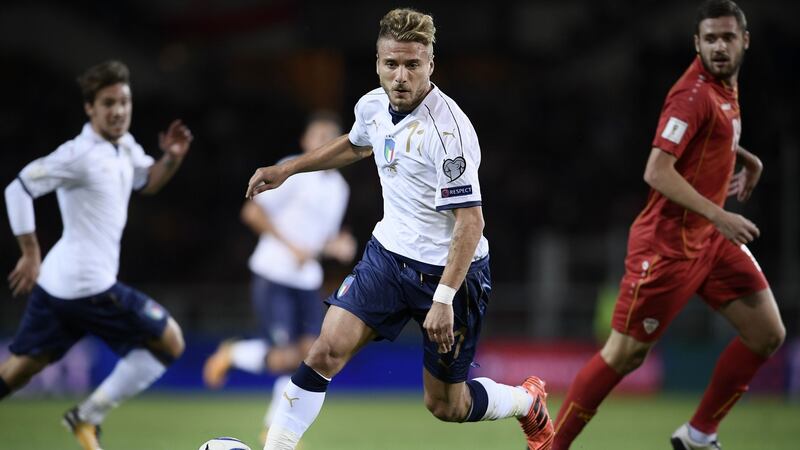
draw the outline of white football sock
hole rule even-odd
[[[266,368],[265,360],[269,347],[266,341],[262,339],[250,339],[235,342],[231,346],[231,362],[233,367],[245,371],[255,374],[259,374],[264,372]]]
[[[487,410],[484,416],[481,420],[495,420],[510,417],[520,417],[526,415],[530,409],[533,399],[524,388],[517,386],[511,386],[497,383],[489,378],[475,378],[474,380],[482,385],[486,390],[488,397],[488,405]]]
[[[689,437],[697,443],[702,444],[709,444],[713,441],[717,439],[717,433],[707,434],[699,430],[688,424]]]
[[[294,449],[303,433],[309,428],[320,412],[325,398],[325,392],[313,392],[305,390],[297,386],[289,380],[280,398],[272,424],[269,429],[264,450],[286,450]]]
[[[132,350],[124,357],[119,360],[111,373],[78,408],[79,416],[88,422],[97,425],[103,421],[108,412],[125,400],[139,393],[148,387],[166,371],[166,367],[148,350],[139,348]]]
[[[272,423],[278,406],[283,397],[283,393],[287,385],[291,380],[291,375],[282,375],[277,378],[274,383],[272,393],[272,397],[264,419],[264,423],[266,427],[270,427]]]

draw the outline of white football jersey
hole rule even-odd
[[[155,162],[129,134],[125,134],[116,146],[97,134],[87,122],[77,137],[63,144],[50,154],[28,164],[19,174],[18,178],[33,199],[56,190],[63,226],[62,236],[47,254],[42,264],[38,284],[51,295],[65,299],[74,299],[98,294],[110,288],[116,281],[119,265],[120,242],[127,218],[128,203],[132,189],[140,189],[146,185],[150,166]]]
[[[349,187],[339,172],[334,170],[295,174],[286,180],[277,190],[264,192],[254,197],[253,201],[265,211],[279,233],[297,247],[311,254],[318,254],[329,240],[338,234],[347,205],[349,196]],[[249,261],[249,267],[256,274],[271,281],[299,289],[315,290],[321,287],[323,280],[323,273],[320,263],[314,258],[306,260],[301,266],[288,248],[271,234],[265,234],[260,237],[255,250]]]
[[[434,86],[419,106],[395,125],[389,112],[389,98],[381,87],[362,96],[355,108],[355,121],[349,135],[350,142],[356,146],[371,146],[381,182],[384,205],[384,217],[375,227],[373,235],[389,251],[418,262],[441,267],[446,265],[455,219],[452,209],[482,205],[478,173],[481,157],[478,139],[472,124],[455,102]],[[482,235],[472,261],[481,259],[488,255],[488,242]]]

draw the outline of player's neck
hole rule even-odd
[[[391,111],[402,115],[406,115],[410,113],[416,109],[424,100],[427,96],[434,88],[434,84],[429,82],[428,88],[423,95],[421,95],[419,99],[409,107],[406,109],[401,110],[396,106],[390,103],[389,107]]]
[[[734,90],[736,89],[738,81],[738,70],[737,72],[730,76],[731,77],[724,78],[720,78],[718,79],[723,86],[729,89]]]
[[[99,136],[110,143],[115,146],[119,144],[120,137],[116,138],[104,132],[97,126],[93,123],[90,122],[93,131]]]

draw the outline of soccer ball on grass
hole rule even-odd
[[[221,437],[212,439],[204,443],[198,450],[251,450],[250,447],[238,439],[230,437]]]

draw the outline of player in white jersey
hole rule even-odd
[[[292,449],[319,413],[330,381],[357,352],[372,339],[395,339],[410,318],[421,326],[424,349],[423,374],[425,405],[435,417],[448,422],[482,421],[516,416],[520,420],[530,449],[549,449],[554,434],[545,403],[544,382],[532,375],[519,386],[505,386],[487,378],[467,380],[491,288],[488,258],[488,243],[482,235],[483,225],[478,169],[481,157],[478,141],[471,123],[456,104],[429,81],[433,70],[434,25],[432,17],[410,9],[395,9],[381,19],[378,39],[376,69],[382,87],[363,96],[355,107],[355,122],[350,132],[315,151],[278,165],[258,169],[249,182],[247,197],[278,187],[292,174],[340,167],[373,155],[379,172],[384,200],[384,217],[376,226],[363,257],[338,290],[327,302],[331,305],[325,317],[320,335],[283,393],[283,398],[270,429],[265,449]]]
[[[263,338],[223,342],[205,364],[203,374],[206,385],[217,389],[224,384],[227,372],[232,368],[258,374],[266,370],[278,376],[273,386],[273,398],[265,418],[265,426],[269,428],[274,411],[291,373],[295,370],[306,355],[319,332],[324,312],[320,291],[323,283],[323,270],[318,258],[323,256],[335,259],[344,264],[352,262],[356,248],[355,240],[350,233],[340,229],[349,196],[349,186],[337,170],[303,173],[286,182],[280,192],[271,192],[246,201],[240,213],[243,221],[260,239],[248,263],[252,273],[251,298]],[[300,140],[301,152],[308,153],[341,134],[340,119],[332,113],[319,112],[312,115]]]
[[[51,153],[28,164],[4,191],[11,228],[17,238],[22,254],[9,279],[14,296],[30,293],[24,316],[10,347],[11,356],[0,364],[0,399],[21,387],[49,364],[58,360],[84,335],[93,334],[100,338],[121,358],[112,372],[85,401],[65,413],[63,420],[85,450],[99,450],[99,425],[112,408],[145,389],[163,374],[167,366],[183,353],[184,344],[180,326],[158,303],[144,294],[117,281],[121,235],[126,222],[129,198],[132,189],[148,195],[158,192],[179,168],[192,142],[191,132],[179,121],[174,121],[158,139],[164,154],[156,163],[128,133],[131,119],[132,103],[128,68],[120,61],[108,61],[89,68],[78,80],[84,99],[84,109],[89,119],[80,134]],[[56,190],[63,226],[63,234],[42,262],[35,230],[33,200]]]

